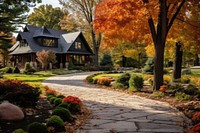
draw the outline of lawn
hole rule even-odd
[[[4,74],[3,77],[9,79],[17,79],[27,83],[32,86],[35,87],[40,87],[42,90],[41,85],[42,87],[42,81],[43,81],[48,78],[52,76],[54,76],[62,74],[67,74],[77,72],[75,71],[70,71],[63,69],[52,69],[54,70],[43,71],[37,72],[33,74]],[[42,91],[44,91],[43,89]]]

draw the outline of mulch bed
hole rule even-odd
[[[26,130],[27,130],[27,126],[31,123],[35,122],[46,123],[47,119],[50,117],[52,110],[55,107],[49,103],[45,97],[38,99],[37,105],[34,109],[32,108],[26,108],[22,109],[25,114],[25,118],[23,120],[17,121],[0,121],[0,133],[11,133],[15,130],[20,128]],[[73,123],[67,123],[66,121],[65,126],[66,132],[70,132],[69,133],[73,132],[83,124],[91,115],[90,111],[84,106],[82,106],[81,111],[81,113],[73,116],[75,118],[75,122]]]

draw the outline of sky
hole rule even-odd
[[[41,5],[46,4],[44,5],[49,4],[50,4],[54,7],[62,7],[59,3],[59,1],[57,0],[42,0],[42,3],[36,5],[36,7],[34,7],[35,8],[39,7]],[[33,12],[33,8],[32,9],[31,7],[29,14],[30,13]]]

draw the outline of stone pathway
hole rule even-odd
[[[180,133],[184,132],[184,127],[189,126],[190,122],[184,115],[172,107],[167,103],[157,101],[148,99],[134,95],[127,94],[93,87],[83,82],[83,79],[92,72],[88,72],[86,73],[82,73],[63,75],[48,78],[48,79],[43,82],[43,85],[47,85],[50,87],[67,96],[69,95],[78,96],[91,111],[93,112],[92,119],[80,129],[76,133],[132,133],[136,132],[145,133]]]

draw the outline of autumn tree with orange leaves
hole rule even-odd
[[[146,44],[151,44],[153,41],[154,47],[154,56],[155,60],[154,75],[154,84],[153,86],[154,90],[158,90],[163,84],[164,51],[167,37],[174,22],[176,18],[182,19],[186,14],[188,5],[200,3],[194,0],[150,0],[152,1],[146,0],[105,0],[100,3],[96,9],[95,14],[95,22],[94,20],[95,27],[98,32],[104,33],[104,36],[109,36],[112,38],[122,38],[131,41],[145,40]]]

